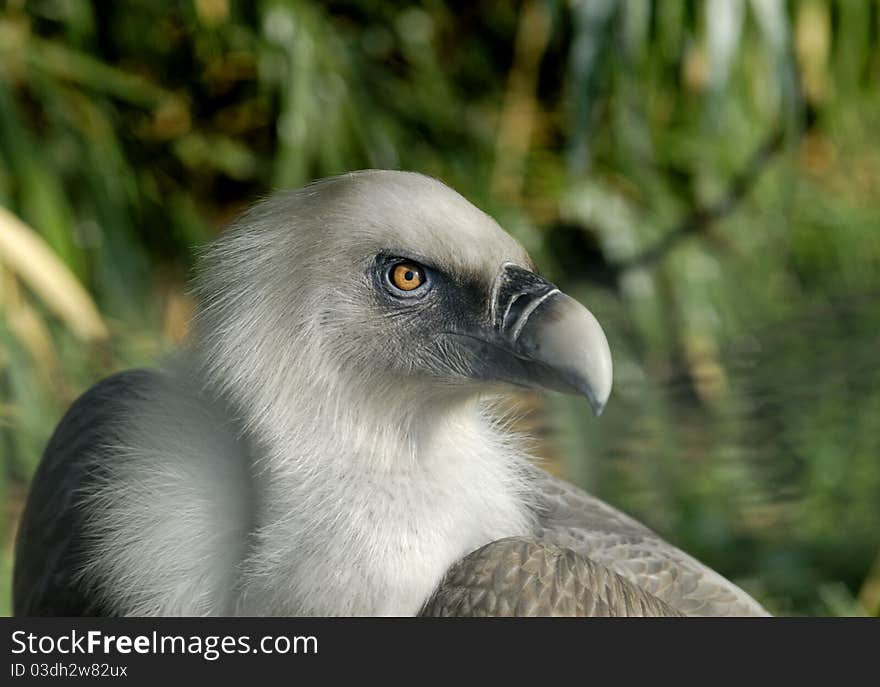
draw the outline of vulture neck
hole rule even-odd
[[[478,396],[449,392],[432,394],[412,387],[360,390],[350,384],[327,384],[324,378],[322,388],[309,390],[308,381],[297,385],[298,396],[280,395],[250,422],[256,446],[254,463],[257,526],[251,553],[246,562],[239,612],[250,614],[409,615],[417,613],[449,567],[467,553],[495,539],[528,533],[533,525],[528,496],[526,453],[515,436],[495,422]]]

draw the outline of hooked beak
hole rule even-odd
[[[591,312],[539,275],[511,264],[505,264],[495,281],[490,309],[491,326],[467,334],[468,344],[473,354],[470,373],[479,378],[503,381],[523,386],[585,395],[597,416],[601,413],[610,395],[612,384],[612,360],[608,342],[600,325]]]

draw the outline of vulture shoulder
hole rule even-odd
[[[102,448],[119,442],[120,415],[126,402],[138,398],[156,373],[148,370],[130,370],[110,376],[92,387],[74,402],[55,429],[32,481],[31,491],[18,528],[13,581],[13,607],[16,616],[60,616],[107,615],[113,613],[101,601],[84,574],[89,565],[89,524],[82,500],[106,474],[106,464],[102,459]]]
[[[532,536],[502,539],[486,545],[463,558],[450,569],[424,607],[422,615],[447,616],[758,616],[768,613],[741,589],[663,539],[639,522],[577,488],[535,467],[532,475],[538,520]]]
[[[525,537],[513,537],[495,541],[468,555],[452,567],[422,611],[422,616],[490,617],[553,616],[575,617],[680,616],[679,612],[618,573],[567,548]]]
[[[692,557],[662,539],[655,533],[637,521],[574,486],[535,468],[534,475],[537,498],[538,523],[533,537],[541,543],[562,547],[618,574],[682,614],[696,616],[766,616],[767,611],[741,589]]]
[[[234,599],[237,566],[246,547],[251,505],[247,449],[239,439],[233,417],[203,394],[199,385],[187,376],[159,370],[128,370],[102,380],[74,402],[51,437],[34,478],[18,531],[13,583],[14,613],[27,616],[134,615],[228,615]]]

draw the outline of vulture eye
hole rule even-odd
[[[419,266],[409,262],[399,262],[391,267],[389,273],[389,280],[394,287],[402,291],[409,292],[417,289],[425,283],[425,275],[423,269]]]

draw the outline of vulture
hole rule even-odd
[[[96,384],[74,402],[54,431],[32,482],[16,541],[14,613],[29,616],[217,616],[766,615],[764,609],[742,590],[625,514],[533,465],[526,438],[512,431],[492,401],[511,386],[582,394],[598,415],[610,396],[613,365],[606,337],[592,313],[538,274],[528,254],[496,222],[443,183],[413,172],[367,170],[318,181],[300,189],[278,193],[257,204],[201,251],[193,292],[197,304],[188,345],[154,369],[124,370]]]

